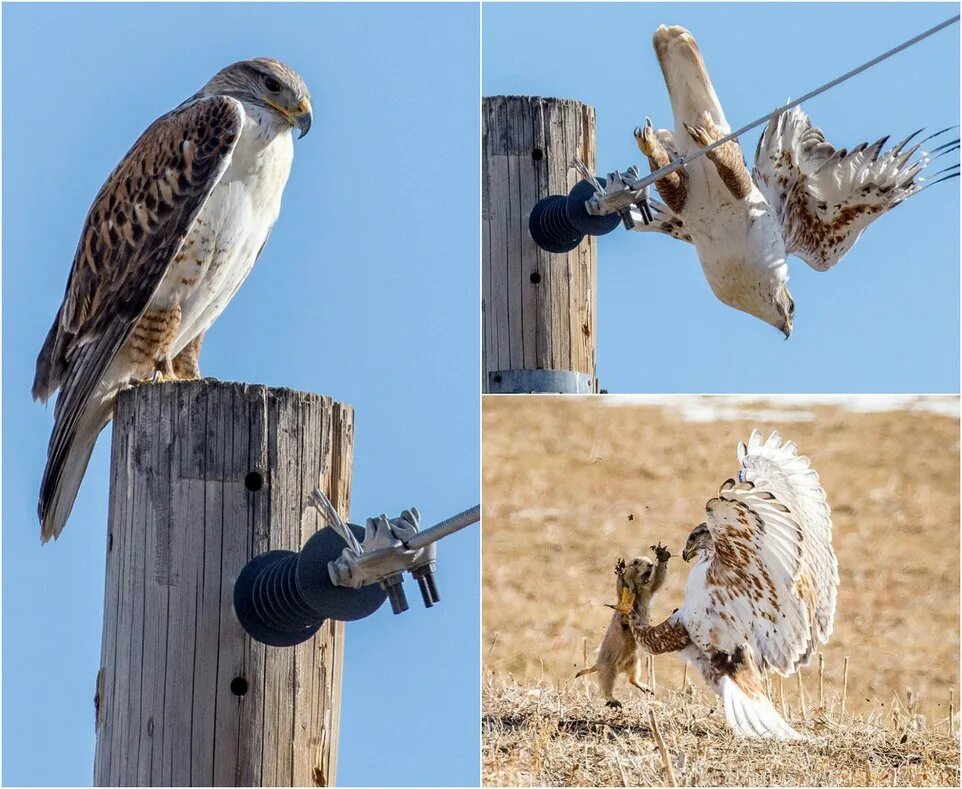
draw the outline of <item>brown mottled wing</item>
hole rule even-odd
[[[824,135],[798,107],[782,113],[770,121],[759,141],[753,175],[755,181],[779,219],[787,251],[800,257],[814,269],[824,271],[834,266],[852,247],[869,224],[884,213],[923,189],[924,179],[917,176],[938,156],[958,148],[958,140],[951,141],[913,158],[922,143],[906,150],[907,145],[917,132],[883,153],[887,136],[872,144],[862,143],[851,150],[837,149],[826,141]]]
[[[155,121],[134,144],[96,196],[85,222],[61,307],[38,360],[33,392],[35,399],[47,399],[65,383],[68,367],[83,347],[83,365],[88,384],[95,384],[142,314],[212,189],[225,171],[243,123],[242,109],[237,101],[223,96],[193,100]]]

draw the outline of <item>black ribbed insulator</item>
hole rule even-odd
[[[588,213],[585,204],[595,193],[595,187],[587,179],[582,179],[572,189],[567,196],[553,195],[544,198],[535,205],[529,217],[529,231],[533,240],[540,248],[553,253],[564,253],[576,248],[585,235],[604,235],[614,230],[621,223],[618,214],[599,216]]]
[[[357,589],[335,586],[330,578],[327,564],[340,556],[345,546],[343,539],[332,529],[327,527],[312,535],[299,552],[277,550],[264,553],[251,560],[241,571],[234,588],[234,609],[239,621],[249,635],[261,642],[273,646],[292,646],[307,640],[314,635],[326,619],[353,621],[374,613],[387,600],[387,594],[377,583]],[[352,529],[359,540],[364,538],[364,528],[351,525]]]

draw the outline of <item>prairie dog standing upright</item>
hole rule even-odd
[[[645,624],[650,623],[650,605],[652,597],[663,586],[667,573],[667,563],[671,556],[670,552],[660,544],[652,547],[656,555],[657,564],[647,557],[637,557],[627,563],[621,558],[616,565],[618,603],[599,650],[596,664],[577,673],[575,678],[595,672],[599,673],[599,684],[608,706],[620,707],[622,703],[613,697],[613,688],[618,673],[624,673],[631,684],[645,692],[651,692],[650,688],[641,682],[641,668],[636,642],[629,629],[627,615],[632,609]]]

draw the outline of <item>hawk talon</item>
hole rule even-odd
[[[622,704],[619,700],[615,699],[611,699],[606,702],[606,707],[613,708],[622,708]]]
[[[698,125],[693,125],[686,122],[684,126],[687,132],[700,147],[704,148],[716,141],[713,136],[705,127]]]
[[[646,117],[644,129],[637,126],[634,133],[638,147],[642,154],[649,158],[653,157],[658,149],[659,141],[654,131],[651,119]]]

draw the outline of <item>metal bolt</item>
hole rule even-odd
[[[407,611],[409,607],[403,587],[403,577],[401,573],[386,577],[380,583],[381,587],[386,591],[394,614],[399,614]]]

